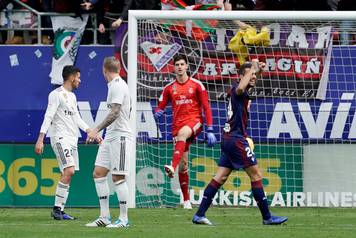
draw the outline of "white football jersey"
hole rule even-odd
[[[124,80],[120,77],[118,77],[109,82],[108,85],[107,106],[110,111],[111,104],[116,103],[121,105],[119,115],[119,117],[106,128],[106,139],[111,139],[116,138],[120,135],[132,136],[132,131],[130,127],[129,122],[131,107],[131,101],[128,86]]]
[[[77,102],[75,94],[67,90],[62,86],[50,92],[48,99],[48,105],[40,131],[42,133],[46,134],[51,125],[52,135],[50,136],[61,137],[67,140],[70,144],[75,145],[77,144],[79,132],[78,127],[84,131],[86,131],[89,127],[82,119],[79,114],[77,106]]]

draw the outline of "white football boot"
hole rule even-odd
[[[111,224],[110,224],[107,226],[105,227],[110,228],[126,228],[130,226],[129,221],[121,221],[119,218],[115,223]]]
[[[192,206],[190,200],[185,200],[187,201],[184,201],[183,205],[183,209],[192,209]]]
[[[110,218],[98,217],[97,219],[90,223],[88,223],[87,222],[86,227],[106,227],[111,224],[111,220]]]

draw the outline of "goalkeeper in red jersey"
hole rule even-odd
[[[203,124],[203,120],[202,109],[204,109],[207,127],[207,135],[206,135],[208,146],[212,147],[216,142],[216,138],[213,133],[212,120],[212,114],[208,99],[208,95],[204,86],[199,80],[189,77],[187,73],[188,67],[187,61],[185,57],[181,55],[174,56],[174,68],[176,75],[176,80],[166,85],[159,99],[159,103],[154,115],[156,119],[160,118],[164,113],[164,110],[167,104],[171,101],[173,113],[172,136],[174,137],[175,147],[173,152],[171,165],[165,165],[164,168],[169,178],[173,178],[177,166],[179,165],[179,180],[184,200],[184,209],[191,209],[189,190],[188,156],[189,150],[189,146],[202,130]]]

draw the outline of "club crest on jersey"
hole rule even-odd
[[[191,87],[189,87],[188,92],[191,94],[193,94],[193,88]]]
[[[176,43],[170,44],[157,44],[152,42],[146,41],[140,44],[141,47],[145,53],[148,58],[156,69],[158,71],[160,71],[173,57],[181,48],[182,46]]]
[[[177,94],[177,90],[176,85],[173,85],[173,94]]]

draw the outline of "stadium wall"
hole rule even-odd
[[[351,73],[356,71],[356,47],[333,46],[329,77],[329,87],[339,89],[327,91],[325,101],[283,98],[258,98],[256,103],[251,106],[251,121],[259,121],[258,130],[249,132],[257,143],[255,153],[260,160],[260,164],[265,175],[273,180],[264,182],[272,205],[281,206],[356,206],[356,188],[350,187],[346,193],[341,190],[337,181],[356,180],[355,172],[350,171],[342,178],[336,172],[335,185],[329,186],[328,182],[313,180],[314,176],[322,178],[317,165],[322,162],[324,171],[336,171],[335,166],[332,162],[334,157],[326,154],[314,155],[323,148],[317,142],[328,143],[337,142],[333,146],[334,151],[341,151],[337,156],[349,158],[339,164],[351,163],[355,153],[353,144],[337,144],[343,140],[352,140],[356,139],[355,92],[347,90],[354,87],[355,82]],[[52,152],[48,145],[42,158],[35,155],[33,149],[47,104],[47,97],[52,88],[48,77],[51,65],[51,47],[41,46],[0,46],[1,78],[3,89],[0,95],[0,152],[0,206],[51,206],[53,202],[54,190],[53,186],[59,177],[59,172]],[[81,68],[82,84],[76,93],[81,114],[86,122],[91,126],[105,117],[105,107],[106,87],[101,68],[103,58],[114,54],[113,47],[81,46],[78,53],[77,66]],[[97,147],[93,146],[80,145],[81,170],[74,178],[71,188],[74,192],[68,202],[68,206],[97,206],[97,201],[91,176]],[[191,191],[195,203],[199,203],[202,191],[211,178],[205,175],[206,170],[212,172],[215,168],[219,155],[205,147],[201,136],[197,145],[192,148],[197,155],[204,147],[204,157],[192,158],[192,166],[198,170],[190,175],[194,180]],[[137,116],[138,140],[157,140],[157,130],[161,136],[158,142],[171,141],[170,127],[157,127],[153,117],[153,108],[157,102],[151,101],[138,104]],[[163,181],[160,187],[169,188],[166,195],[179,201],[178,184],[176,180],[169,181],[165,176],[163,169],[152,166],[137,170],[137,193],[148,196],[155,193],[149,183],[150,179],[159,176]],[[234,181],[230,187],[226,187],[214,202],[223,205],[253,205],[248,187],[241,186],[246,178],[239,171],[230,178]],[[327,122],[325,128],[307,126],[303,124],[296,124],[287,118],[297,118],[302,121],[310,120],[308,110],[311,114],[326,117]],[[223,120],[214,119],[214,131],[219,134],[224,122],[224,103],[212,102],[213,114]],[[291,162],[291,158],[296,162],[291,164],[303,166],[303,160],[316,166],[281,170],[283,163]],[[336,124],[335,119],[340,111],[346,104],[351,106],[344,112],[345,122]],[[285,143],[284,151],[278,151],[272,143]],[[269,104],[271,108],[261,110],[256,106],[262,103]],[[320,109],[331,105],[330,111],[320,111]],[[338,84],[338,80],[351,83]],[[337,74],[341,71],[350,73]],[[273,187],[267,186],[272,181]],[[338,203],[333,202],[337,196]],[[148,183],[142,183],[145,178]],[[288,121],[278,119],[282,117]],[[304,155],[299,157],[290,155]],[[318,160],[321,156],[324,160]]]

